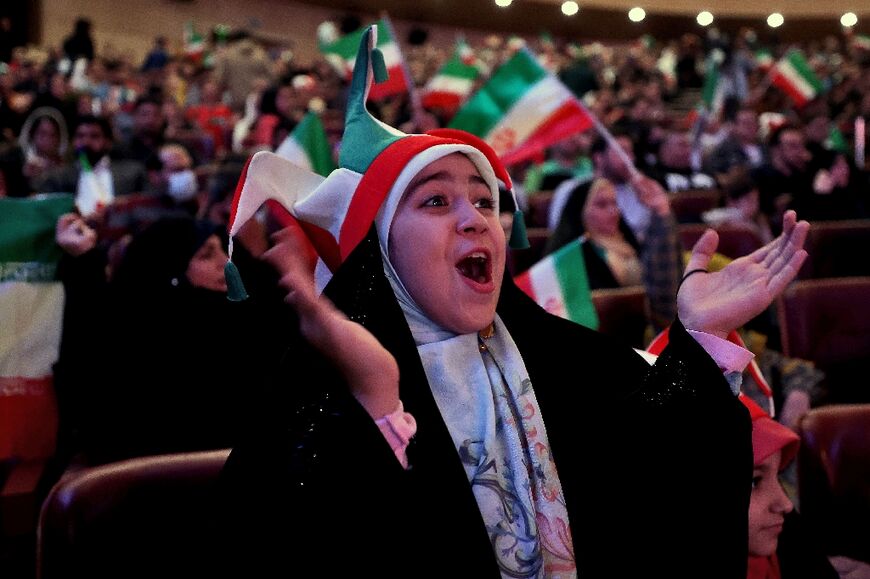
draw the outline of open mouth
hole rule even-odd
[[[487,284],[492,280],[491,261],[490,257],[486,252],[478,251],[469,254],[461,259],[455,266],[461,275],[479,284]]]

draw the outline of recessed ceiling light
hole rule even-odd
[[[780,26],[784,23],[784,17],[779,13],[773,13],[768,16],[767,20],[767,24],[772,28],[776,28]]]
[[[714,18],[712,14],[708,11],[703,11],[698,14],[696,19],[699,25],[704,26],[708,26],[713,22]]]
[[[645,17],[645,10],[640,7],[635,7],[628,11],[628,16],[631,21],[636,22],[641,22]]]

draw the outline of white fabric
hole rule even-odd
[[[652,210],[641,202],[638,197],[636,192],[630,184],[618,184],[616,187],[617,204],[624,219],[631,229],[639,243],[643,244],[651,221],[652,214]]]
[[[381,207],[376,217],[376,222],[381,249],[384,254],[388,256],[388,242],[390,229],[393,217],[409,183],[428,165],[444,157],[457,152],[465,154],[473,163],[482,177],[489,185],[497,210],[499,196],[498,183],[493,170],[485,156],[477,149],[469,145],[445,144],[431,147],[423,151],[410,160],[396,179]]]
[[[408,184],[418,172],[435,160],[457,151],[467,154],[493,189],[494,199],[498,198],[495,178],[484,156],[475,149],[462,146],[447,145],[434,147],[415,157],[397,179],[376,219],[384,270],[413,335],[428,382],[465,468],[483,519],[492,538],[494,553],[499,562],[503,577],[577,577],[566,509],[559,478],[550,454],[546,431],[528,374],[517,346],[498,316],[494,319],[495,333],[487,342],[488,354],[479,350],[477,333],[457,335],[432,322],[406,289],[389,260],[389,228],[399,202]]]

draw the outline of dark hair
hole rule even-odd
[[[634,147],[634,141],[633,136],[628,128],[621,125],[615,125],[610,132],[614,139],[625,138],[632,142],[632,147]],[[604,153],[608,148],[608,141],[603,136],[598,135],[590,148],[590,156],[594,155],[597,153]]]
[[[772,130],[768,138],[768,146],[772,148],[780,145],[784,133],[788,131],[796,131],[801,132],[801,128],[792,123],[787,122]]]
[[[161,108],[163,104],[163,101],[159,93],[159,88],[156,93],[150,90],[137,98],[134,104],[133,111],[138,110],[142,105],[151,104]]]
[[[736,166],[719,177],[719,185],[728,200],[739,200],[757,188],[756,182],[748,171],[744,167]]]
[[[517,208],[512,195],[509,190],[499,185],[499,209],[500,213],[508,212],[512,214],[515,212]]]
[[[95,116],[90,114],[78,116],[74,126],[74,132],[82,125],[95,125],[99,126],[105,138],[109,139],[113,138],[112,126],[107,118]]]
[[[76,35],[85,35],[89,34],[91,25],[91,21],[88,19],[83,17],[79,17],[75,22],[74,29]]]

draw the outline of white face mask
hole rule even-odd
[[[168,194],[177,202],[187,201],[195,197],[198,191],[198,184],[196,176],[192,170],[189,169],[178,172],[171,173],[168,177]]]

